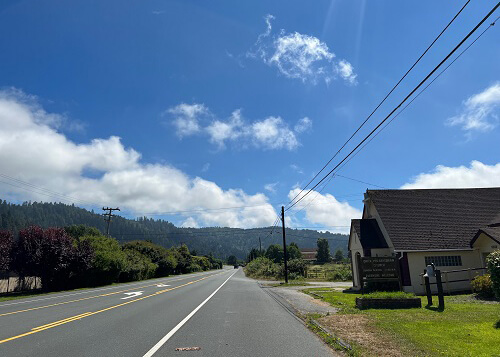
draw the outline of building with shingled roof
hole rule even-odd
[[[455,272],[444,274],[445,291],[449,292],[465,290],[469,290],[471,277],[485,272],[486,256],[494,250],[500,249],[500,188],[475,188],[473,189],[425,189],[403,190],[367,190],[364,197],[364,206],[362,219],[352,219],[349,241],[349,252],[352,263],[354,289],[361,289],[359,262],[361,257],[381,257],[394,256],[399,258],[402,285],[405,291],[423,294],[422,275],[427,264],[434,263],[438,270]]]

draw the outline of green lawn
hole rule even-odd
[[[441,313],[432,308],[392,310],[374,309],[360,311],[354,307],[355,298],[361,296],[357,294],[344,294],[340,292],[324,292],[325,288],[321,289],[309,289],[305,292],[313,292],[319,290],[317,294],[322,296],[324,300],[339,308],[341,314],[363,314],[369,318],[380,332],[391,336],[398,344],[410,349],[419,355],[440,356],[500,356],[500,303],[479,303],[465,296],[458,296],[445,297],[445,310]],[[426,298],[422,296],[422,306],[426,305]],[[437,305],[437,297],[433,297],[436,305]]]

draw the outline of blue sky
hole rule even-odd
[[[0,5],[0,170],[0,197],[15,201],[34,200],[73,202],[86,207],[119,206],[129,218],[146,213],[165,218],[179,225],[253,227],[273,224],[280,206],[287,203],[333,155],[462,6],[464,2],[436,1],[407,2],[395,1],[313,1],[253,1],[249,2],[219,1],[6,1]],[[289,217],[290,226],[318,227],[345,232],[351,218],[359,218],[363,192],[368,188],[418,188],[500,186],[499,104],[500,100],[499,33],[496,25],[477,42],[384,131],[340,171],[321,192],[314,192],[302,201],[309,206]],[[458,18],[353,141],[357,143],[496,5],[495,1],[472,1]]]

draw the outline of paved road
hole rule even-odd
[[[8,301],[0,304],[0,356],[137,356],[141,357],[160,356],[332,356],[332,351],[252,280],[245,278],[241,269],[222,270],[139,282],[97,289],[57,294],[36,298]],[[175,351],[180,347],[201,347],[196,351]]]

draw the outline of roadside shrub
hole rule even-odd
[[[130,249],[126,249],[124,250],[126,262],[124,267],[120,274],[119,279],[122,282],[134,281],[148,279],[154,277],[156,270],[159,267],[151,261],[148,257],[134,250]]]
[[[336,264],[333,269],[332,271],[327,273],[327,280],[330,281],[348,281],[352,280],[352,271],[350,265],[344,264]]]
[[[197,272],[202,271],[202,267],[198,264],[194,263],[191,263],[187,268],[186,272],[189,273]]]
[[[9,270],[10,266],[12,249],[14,242],[12,233],[8,231],[0,231],[0,271],[5,270]]]
[[[478,297],[485,298],[490,298],[494,297],[494,293],[492,285],[492,282],[489,274],[484,274],[486,275],[476,277],[471,281],[472,291],[477,294]]]
[[[248,263],[245,268],[245,271],[248,276],[254,278],[278,279],[283,276],[283,271],[280,265],[276,264],[271,260],[265,257],[259,257]]]
[[[173,252],[161,246],[148,241],[132,241],[124,244],[123,247],[124,250],[134,250],[144,255],[150,259],[153,263],[157,265],[155,276],[158,277],[162,277],[167,276],[174,273],[175,269],[177,265],[177,260]]]
[[[90,286],[111,284],[118,281],[121,271],[125,269],[127,257],[116,239],[100,235],[86,235],[80,238],[80,241],[87,242],[93,248],[94,256],[91,267],[85,275],[84,280],[84,284]]]
[[[192,265],[196,264],[197,265],[200,267],[200,270],[205,271],[209,270],[211,268],[211,264],[208,258],[207,257],[199,256],[193,256],[193,261]]]
[[[497,299],[500,299],[500,250],[496,250],[488,255],[486,260],[488,269],[490,273],[491,280],[493,292]]]
[[[81,265],[84,269],[86,264],[90,259],[92,252],[86,245],[79,246],[62,228],[53,228],[43,229],[37,226],[31,226],[19,232],[19,238],[15,248],[13,267],[22,277],[31,276],[41,277],[42,289],[47,290],[57,290],[69,287],[71,278]]]
[[[302,278],[305,276],[306,264],[303,259],[299,258],[298,259],[296,258],[297,259],[292,259],[288,261],[288,267],[289,275],[290,279],[293,279]],[[292,273],[294,277],[292,278]]]

